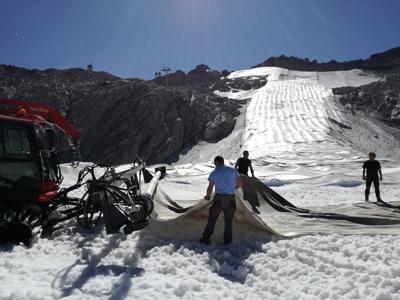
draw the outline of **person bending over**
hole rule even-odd
[[[224,239],[225,245],[232,242],[232,225],[234,214],[236,209],[235,194],[236,189],[241,186],[240,175],[234,168],[224,165],[224,158],[218,155],[214,160],[215,169],[210,174],[208,179],[209,183],[205,199],[210,200],[213,189],[215,186],[215,194],[209,212],[209,218],[204,230],[203,235],[199,242],[209,245],[211,236],[213,233],[215,225],[221,211],[223,211],[225,223],[224,234]]]
[[[370,152],[369,155],[369,160],[365,161],[363,165],[363,178],[366,182],[365,199],[365,201],[369,201],[370,188],[371,188],[372,183],[374,184],[375,192],[376,197],[378,202],[381,202],[382,200],[380,196],[380,190],[379,188],[380,184],[379,180],[381,181],[383,180],[380,162],[376,160],[376,155],[374,152]]]
[[[243,157],[239,158],[236,163],[235,166],[235,168],[240,174],[248,176],[248,169],[250,168],[251,173],[254,178],[254,171],[253,169],[251,160],[247,157],[249,157],[249,153],[248,151],[244,151],[243,153]]]

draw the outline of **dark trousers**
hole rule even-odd
[[[213,202],[209,210],[209,216],[207,224],[204,230],[203,237],[208,242],[213,233],[215,224],[222,210],[224,214],[225,225],[224,232],[224,239],[225,243],[230,243],[232,240],[232,224],[234,215],[236,208],[235,195],[222,195],[216,194],[214,197]]]
[[[374,185],[375,193],[377,200],[380,200],[380,192],[379,185],[380,187],[379,178],[377,177],[373,177],[371,178],[367,177],[366,180],[366,185],[365,196],[366,200],[368,200],[370,192],[370,189],[373,182]]]

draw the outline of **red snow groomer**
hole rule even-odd
[[[57,157],[58,146],[56,128],[66,134],[75,157],[79,150],[79,140],[80,134],[67,119],[48,105],[8,99],[0,99],[0,243],[8,242],[30,244],[36,233],[44,234],[52,231],[55,225],[72,218],[77,217],[80,225],[87,228],[93,227],[103,215],[107,233],[115,233],[123,226],[126,233],[139,229],[148,224],[150,214],[153,208],[151,196],[145,195],[141,192],[140,186],[142,174],[145,182],[151,181],[152,177],[145,168],[144,162],[133,163],[132,167],[119,173],[109,166],[97,164],[85,167],[80,171],[77,183],[69,188],[59,189],[62,178]],[[84,186],[85,191],[81,197],[69,197],[69,193]],[[101,176],[97,178],[95,168],[101,169]],[[77,161],[73,161],[73,165],[77,167]]]
[[[32,103],[16,100],[0,99],[0,192],[2,202],[23,202],[41,204],[45,204],[55,197],[62,179],[57,159],[57,140],[56,127],[67,135],[73,151],[77,153],[80,134],[68,121],[65,117],[47,105],[38,103]]]

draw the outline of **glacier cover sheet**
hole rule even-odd
[[[315,207],[311,209],[296,207],[257,179],[249,177],[242,177],[244,184],[243,188],[239,189],[236,194],[237,209],[234,221],[249,223],[267,232],[284,237],[292,237],[307,234],[329,234],[333,233],[346,234],[398,234],[400,230],[400,210],[397,206],[390,204],[379,206],[374,203],[366,203]],[[183,218],[207,217],[211,201],[204,200],[176,202],[172,199],[158,187],[154,197],[155,208],[152,217],[157,222],[171,222]]]

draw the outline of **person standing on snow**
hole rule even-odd
[[[251,161],[248,157],[249,157],[249,153],[247,150],[243,152],[243,157],[242,157],[238,159],[235,165],[235,168],[240,174],[248,176],[248,169],[250,168],[251,173],[254,178],[254,172]]]
[[[215,169],[210,174],[208,179],[209,183],[205,199],[210,200],[213,189],[215,185],[215,195],[212,201],[212,204],[209,210],[209,218],[204,230],[203,235],[199,242],[209,245],[211,236],[213,233],[215,224],[222,210],[224,213],[225,224],[224,233],[224,239],[225,245],[231,243],[232,239],[232,225],[234,214],[236,209],[235,192],[237,188],[241,187],[240,175],[234,168],[224,165],[224,158],[218,155],[214,160]]]
[[[365,200],[365,201],[369,201],[369,199],[370,189],[373,182],[375,190],[376,197],[378,202],[382,202],[382,199],[380,197],[380,191],[379,187],[380,183],[379,180],[381,181],[383,180],[380,162],[376,160],[376,155],[374,152],[370,152],[369,155],[369,160],[365,161],[363,165],[363,173],[362,178],[366,181]],[[379,178],[378,176],[379,173]]]

